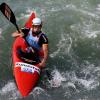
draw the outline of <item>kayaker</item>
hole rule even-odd
[[[29,48],[27,50],[28,53],[31,57],[31,53],[28,52],[33,52],[34,54],[34,52],[38,54],[40,56],[38,56],[41,62],[39,62],[39,66],[43,68],[45,67],[48,56],[48,39],[45,33],[42,32],[42,22],[40,18],[34,18],[32,21],[32,28],[27,28],[25,27],[21,29],[21,33],[20,33],[17,31],[12,34],[13,37],[19,37],[17,36],[24,37],[29,46]],[[44,55],[42,59],[41,60],[40,53],[42,49],[43,56]],[[24,52],[21,51],[20,53],[22,54],[21,57],[23,54]]]

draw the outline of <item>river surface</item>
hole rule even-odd
[[[14,12],[15,15],[17,19],[17,23],[21,29],[21,27],[23,27],[26,21],[32,12],[32,10],[36,12],[38,17],[40,17],[43,21],[43,30],[47,35],[49,39],[49,58],[47,64],[47,68],[49,68],[53,77],[53,78],[50,82],[48,79],[42,78],[39,84],[30,94],[29,96],[23,99],[20,94],[16,86],[13,75],[11,60],[12,45],[14,40],[15,39],[11,37],[11,35],[16,29],[0,12],[0,100],[100,100],[100,0],[27,0],[29,1],[23,0],[0,0],[0,3],[5,2],[7,3]],[[44,87],[43,85],[42,83],[44,83]]]

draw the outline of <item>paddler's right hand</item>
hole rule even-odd
[[[12,37],[23,37],[24,35],[24,34],[21,30],[20,33],[17,31],[13,33],[12,32]]]
[[[24,33],[23,32],[19,33],[21,38],[22,37],[24,36]]]

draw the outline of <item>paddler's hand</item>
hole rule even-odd
[[[13,33],[12,32],[12,37],[23,37],[24,35],[24,34],[21,30],[20,33],[17,31]]]
[[[18,33],[21,35],[18,36],[23,37],[24,35],[24,33],[22,32]]]
[[[46,67],[46,63],[42,61],[43,62],[39,63],[40,68],[45,68]]]

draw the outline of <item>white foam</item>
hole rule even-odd
[[[100,4],[98,4],[96,10],[98,10],[100,14],[100,5]]]
[[[63,81],[66,81],[66,78],[63,76],[61,74],[58,70],[54,70],[52,73],[52,80],[50,81],[51,87],[57,87],[61,86]]]
[[[7,99],[8,100],[15,100],[22,99],[23,98],[19,92],[19,91],[16,86],[14,82],[12,81],[10,82],[9,82],[3,87],[2,88],[0,91],[0,96],[4,98],[8,98]],[[28,97],[31,95],[33,95],[34,98],[38,98],[36,97],[42,94],[48,97],[50,97],[50,95],[43,89],[39,87],[35,87],[31,93],[30,93]],[[5,99],[4,99],[4,100],[5,100]]]
[[[71,87],[75,89],[76,89],[76,87],[74,83],[70,82],[68,82],[67,85],[67,87]]]
[[[90,90],[95,89],[98,85],[99,87],[99,82],[93,79],[88,80],[82,79],[78,79],[77,81],[82,85],[83,85],[85,89]]]
[[[100,31],[94,31],[90,32],[91,33],[86,35],[90,38],[96,38],[97,36],[100,32]]]
[[[73,83],[77,83],[77,85],[82,87],[83,88],[88,89],[86,90],[91,90],[95,89],[100,85],[99,81],[98,77],[99,79],[100,74],[97,73],[98,71],[100,73],[100,68],[96,67],[92,64],[88,64],[90,65],[85,66],[87,65],[83,66],[83,70],[82,68],[80,74],[83,73],[84,75],[84,77],[80,78],[77,77],[75,73],[74,74],[73,78],[71,79],[75,82]],[[89,76],[89,77],[88,78],[88,76]]]
[[[65,6],[67,7],[66,8],[73,10],[77,12],[79,12],[85,15],[91,16],[91,17],[99,19],[100,18],[99,15],[96,14],[88,11],[86,10],[80,9],[75,6],[76,5],[70,4]]]
[[[0,95],[4,97],[6,96],[7,100],[15,100],[19,98],[22,98],[19,92],[16,87],[15,83],[12,81],[13,82],[9,82],[3,87],[2,88],[0,91]]]
[[[16,87],[14,83],[12,82],[10,82],[6,84],[0,91],[1,94],[5,94],[14,90],[16,90]]]
[[[57,45],[58,49],[52,53],[51,52],[50,57],[52,57],[52,58],[56,56],[60,53],[64,54],[63,53],[65,54],[63,55],[68,54],[69,54],[72,44],[72,39],[69,35],[65,36],[64,34],[61,34],[61,38]],[[63,50],[63,51],[62,52],[62,50]]]
[[[77,8],[77,6],[72,4],[68,4],[65,6],[63,6],[59,8],[54,7],[53,9],[52,7],[50,11],[52,12],[56,12],[64,10],[68,9],[66,10],[70,9],[68,10],[74,10],[74,11],[82,13],[82,14],[90,16],[97,19],[100,19],[99,15],[95,13],[87,11],[88,10],[84,10],[80,8],[81,9]],[[100,9],[100,8],[96,8],[99,9]],[[98,4],[98,6],[99,6],[99,5]],[[85,8],[86,8],[86,7],[85,6]]]
[[[83,20],[83,24],[77,23],[79,24],[74,24],[70,26],[73,31],[77,31],[77,33],[80,33],[81,36],[81,34],[84,35],[84,37],[92,38],[96,38],[98,35],[99,33],[100,35],[100,30],[99,29],[95,30],[93,30],[93,29],[95,25],[95,23],[94,22],[90,20],[89,22],[88,20],[88,23],[84,21]],[[100,25],[96,26],[99,27],[99,26]]]
[[[53,75],[53,79],[51,81],[51,87],[58,87],[62,86],[63,88],[67,88],[71,87],[72,88],[76,91],[78,92],[79,91],[76,86],[75,84],[76,84],[80,87],[81,85],[81,88],[85,89],[90,90],[96,89],[100,84],[98,78],[100,75],[100,74],[99,72],[98,77],[95,77],[95,74],[93,77],[92,73],[97,73],[99,71],[100,72],[100,68],[94,68],[94,66],[91,66],[90,70],[89,68],[85,70],[87,72],[84,72],[85,76],[84,74],[84,78],[78,78],[75,73],[73,70],[73,72],[69,72],[61,73],[57,70],[54,70]],[[90,75],[90,76],[88,79],[87,76]]]
[[[31,93],[35,99],[36,98],[40,96],[38,95],[42,95],[41,94],[46,96],[49,97],[51,96],[43,89],[39,87],[35,87]]]

